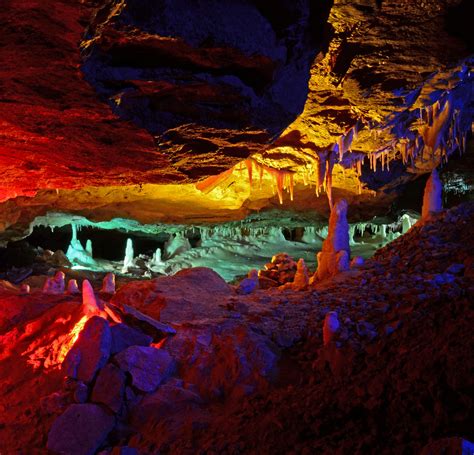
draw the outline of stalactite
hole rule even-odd
[[[247,168],[248,174],[249,183],[250,187],[252,187],[253,179],[253,174],[252,176],[253,168],[253,160],[249,159],[246,159],[245,162]]]

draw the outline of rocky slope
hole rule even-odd
[[[431,220],[416,226],[378,253],[366,264],[302,291],[271,289],[240,295],[208,269],[188,269],[173,277],[125,284],[112,299],[104,293],[99,295],[108,312],[85,321],[79,295],[46,295],[34,287],[31,294],[19,294],[18,287],[2,282],[1,337],[0,448],[8,452],[50,449],[61,450],[73,441],[80,450],[131,446],[143,453],[314,453],[385,453],[418,452],[426,445],[443,438],[462,437],[473,441],[472,335],[474,278],[472,239],[474,206],[471,202],[439,214]],[[323,322],[328,311],[335,311],[341,326],[332,341],[323,345]],[[97,422],[89,433],[76,420]],[[451,439],[438,445],[461,443]],[[108,318],[114,313],[123,323]],[[26,431],[35,422],[36,432]]]

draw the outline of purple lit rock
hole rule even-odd
[[[111,327],[112,342],[111,353],[112,355],[122,351],[131,346],[137,345],[138,346],[149,346],[152,341],[153,341],[152,337],[126,325],[126,324],[121,323],[115,325]]]
[[[103,403],[116,413],[119,412],[122,405],[125,386],[125,373],[113,364],[109,364],[100,370],[92,394],[92,401],[98,403]]]
[[[113,427],[115,422],[115,418],[98,405],[86,403],[88,404],[73,404],[69,406],[65,412],[54,421],[48,436],[47,446],[48,450],[58,453],[62,453],[70,455],[93,455],[102,444]]]
[[[74,345],[68,353],[62,365],[62,367],[67,376],[88,383],[92,381],[96,373],[101,367],[105,365],[110,355],[112,341],[109,323],[101,317],[95,316],[88,320]]]
[[[153,392],[163,381],[169,377],[172,372],[174,365],[174,361],[168,352],[151,347],[131,346],[117,355],[115,358],[121,369],[131,374],[133,383],[136,388],[144,392]]]

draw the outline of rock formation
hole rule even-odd
[[[432,214],[437,213],[442,210],[442,183],[439,177],[439,175],[436,169],[434,169],[431,174],[426,184],[423,198],[422,213],[421,215],[423,220],[426,220]]]
[[[101,292],[109,294],[114,294],[116,285],[115,280],[115,276],[114,274],[110,272],[111,273],[107,273],[103,279],[102,288],[101,287]]]
[[[76,294],[80,293],[78,286],[77,280],[73,279],[71,279],[68,281],[67,290],[68,294]]]
[[[337,313],[332,311],[327,313],[324,320],[323,333],[323,344],[326,346],[333,341],[334,337],[338,331],[340,326]]]
[[[322,280],[338,273],[349,269],[350,254],[349,237],[349,226],[347,220],[347,211],[348,205],[346,201],[342,199],[337,202],[331,211],[329,222],[328,236],[323,243],[322,251],[317,254],[317,259],[318,265],[315,273],[314,278],[318,280]]]
[[[122,273],[126,273],[130,270],[128,269],[133,266],[134,262],[134,254],[133,243],[132,239],[128,238],[126,244],[126,246],[124,258],[123,262]]]
[[[309,284],[309,279],[308,270],[305,263],[304,259],[300,258],[297,263],[297,267],[294,279],[291,285],[292,288],[296,290],[301,290],[306,289]]]

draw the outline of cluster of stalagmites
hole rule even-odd
[[[85,454],[100,447],[115,425],[137,398],[137,391],[143,394],[152,393],[173,374],[175,362],[168,352],[152,346],[153,341],[157,342],[175,333],[173,328],[152,319],[135,310],[133,317],[128,317],[129,324],[123,324],[124,313],[120,309],[97,298],[89,282],[85,279],[82,284],[82,313],[88,318],[78,338],[64,360],[63,368],[68,377],[67,386],[73,394],[75,403],[70,405],[54,422],[48,437],[48,449],[59,452],[71,450],[71,440]],[[318,256],[318,268],[311,278],[303,259],[296,262],[286,253],[276,254],[261,272],[254,270],[236,287],[236,293],[249,294],[262,287],[276,284],[283,289],[302,290],[315,283],[337,274],[350,268],[349,226],[347,222],[347,202],[341,199],[333,206],[329,223],[328,235]],[[339,371],[341,362],[346,361],[337,341],[346,330],[336,311],[328,311],[325,316],[322,329],[323,345],[319,358],[330,363],[333,371]],[[423,212],[425,220],[441,210],[440,200],[441,188],[437,174],[433,173],[426,187]],[[77,282],[71,279],[66,287],[64,272],[57,272],[55,276],[46,280],[43,292],[57,294],[66,292],[74,294],[79,292]],[[115,293],[115,276],[109,272],[103,280],[101,292],[111,294]],[[370,325],[359,323],[356,330],[362,334],[372,331]],[[140,329],[145,322],[155,335],[151,336]],[[134,327],[130,326],[134,320],[140,323]],[[133,258],[129,248],[128,259]],[[357,261],[353,262],[354,267],[361,264]],[[346,319],[345,324],[352,323]]]
[[[322,250],[317,253],[317,268],[311,278],[303,258],[297,262],[289,255],[285,253],[278,253],[258,273],[258,281],[247,293],[259,288],[279,287],[283,289],[291,288],[295,290],[301,290],[307,288],[311,284],[321,281],[353,268],[363,267],[364,259],[358,256],[351,259],[350,244],[354,234],[351,230],[347,220],[348,203],[342,199],[336,202],[331,210],[327,236],[323,243]],[[423,201],[421,222],[428,220],[433,215],[442,210],[442,183],[435,168],[426,183]],[[402,232],[406,232],[411,226],[403,221]]]

